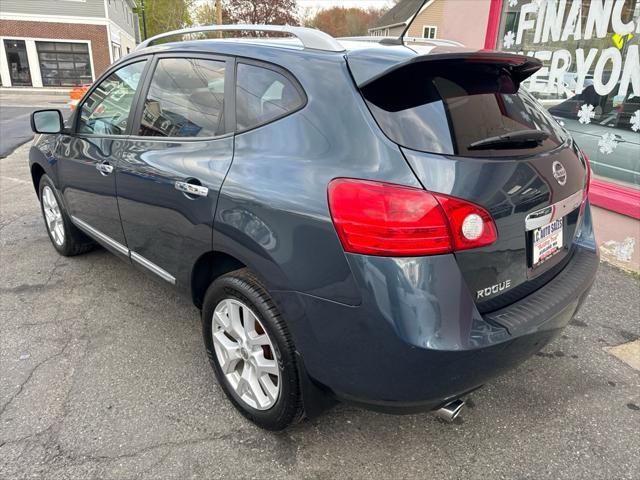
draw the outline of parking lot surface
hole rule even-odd
[[[60,258],[49,243],[28,172],[28,146],[24,146],[0,162],[0,478],[94,479],[189,479],[193,478],[284,479],[390,478],[395,479],[578,479],[637,479],[640,465],[640,373],[605,350],[640,338],[640,283],[629,275],[603,264],[588,302],[562,336],[524,364],[469,396],[469,405],[455,424],[446,424],[429,414],[390,417],[341,404],[322,416],[281,433],[268,433],[253,426],[235,411],[217,385],[205,355],[198,311],[187,300],[101,249],[76,258]]]
[[[60,109],[66,118],[70,112],[68,105],[69,99],[67,94],[61,94],[22,92],[18,91],[0,92],[0,160],[8,155],[16,148],[32,138],[33,134],[30,127],[30,113],[37,109]]]

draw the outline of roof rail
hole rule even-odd
[[[310,28],[282,25],[239,24],[231,25],[223,24],[225,25],[207,25],[171,31],[156,35],[140,43],[135,50],[139,50],[151,46],[160,39],[178,35],[206,32],[237,31],[253,31],[285,33],[295,36],[302,42],[304,48],[324,51],[337,52],[345,51],[344,47],[331,36],[319,30]]]
[[[397,37],[381,36],[357,36],[355,37],[340,37],[335,40],[352,41],[358,41],[375,43],[379,43],[385,45],[402,45],[397,42]],[[404,37],[405,43],[421,43],[436,46],[457,46],[462,47],[465,45],[454,40],[440,39],[434,39],[419,37]]]

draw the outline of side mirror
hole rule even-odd
[[[44,110],[34,111],[31,115],[31,128],[35,133],[44,134],[56,134],[62,132],[64,126],[62,113],[56,109],[52,109],[48,110]]]

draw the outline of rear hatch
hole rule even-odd
[[[528,57],[487,52],[441,51],[434,50],[427,55],[400,56],[395,60],[369,61],[370,52],[356,50],[348,54],[348,61],[354,78],[372,114],[385,134],[400,147],[419,180],[427,190],[464,199],[482,206],[491,213],[498,231],[498,240],[490,246],[455,253],[460,268],[481,312],[493,311],[518,300],[545,284],[570,261],[577,231],[580,225],[588,174],[588,163],[566,132],[538,102],[520,87],[521,82],[541,67],[539,61]]]

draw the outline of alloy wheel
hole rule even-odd
[[[241,400],[249,406],[258,410],[267,410],[275,405],[280,394],[281,386],[281,378],[276,353],[271,340],[257,316],[247,305],[235,299],[226,298],[219,302],[214,311],[212,322],[212,334],[215,353],[219,366],[230,386]]]
[[[61,246],[64,244],[65,238],[63,219],[59,204],[52,189],[47,184],[42,191],[42,198],[43,210],[47,227],[54,242],[57,246]]]

